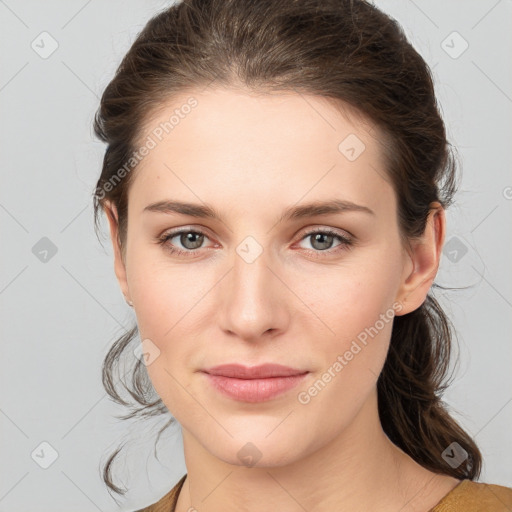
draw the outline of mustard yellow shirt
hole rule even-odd
[[[451,491],[433,508],[428,512],[512,512],[512,488],[491,484],[475,482],[465,478]],[[175,512],[175,508],[179,493],[187,475],[185,474],[173,488],[157,502],[135,512]]]

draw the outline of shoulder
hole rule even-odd
[[[174,512],[178,497],[180,491],[186,478],[187,474],[185,474],[170,491],[166,494],[158,501],[139,510],[134,512]]]
[[[464,479],[438,503],[430,512],[510,512],[512,509],[512,488],[494,484],[480,483]],[[172,489],[157,502],[135,512],[174,512],[179,493],[187,476],[186,473]]]
[[[430,512],[509,512],[512,508],[512,488],[494,484],[480,483],[464,479],[438,503]]]

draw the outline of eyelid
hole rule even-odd
[[[314,227],[308,228],[304,228],[304,231],[301,231],[301,240],[305,236],[321,231],[322,232],[330,232],[334,235],[339,236],[347,240],[352,240],[356,237],[346,230],[339,228],[335,228],[330,226],[320,225],[315,225]]]
[[[160,240],[168,239],[172,238],[183,233],[189,233],[191,232],[202,235],[206,238],[211,239],[208,229],[203,227],[187,226],[181,226],[181,227],[165,230],[162,234],[157,236],[156,239],[162,241]],[[201,249],[197,249],[195,252],[199,251]]]
[[[202,250],[213,247],[203,247],[192,250],[183,249],[173,246],[171,248],[170,239],[171,239],[184,233],[189,233],[191,232],[202,235],[206,238],[211,239],[206,228],[202,227],[186,226],[180,226],[182,227],[165,230],[162,234],[157,236],[155,242],[171,253],[179,256],[190,257],[192,258],[199,254]]]
[[[315,258],[329,257],[337,254],[341,251],[351,249],[356,241],[355,237],[348,231],[328,226],[317,225],[313,227],[304,228],[294,245],[300,243],[308,237],[317,233],[330,235],[338,238],[340,243],[332,248],[324,250],[304,249],[307,253],[314,255]],[[157,237],[157,243],[165,247],[171,252],[179,256],[190,257],[194,258],[204,250],[212,247],[202,247],[195,249],[184,250],[174,246],[170,247],[169,240],[181,234],[191,232],[202,235],[210,240],[211,238],[208,233],[209,230],[203,227],[187,226],[180,226],[182,227],[172,229],[165,231]]]
[[[351,241],[355,238],[353,234],[346,230],[324,225],[316,225],[312,227],[304,228],[298,232],[300,234],[293,237],[301,235],[299,241],[303,239],[304,237],[315,233],[319,231],[330,231],[332,234]],[[210,238],[209,230],[202,226],[185,225],[177,228],[173,228],[166,230],[156,238],[160,239],[171,236],[175,236],[184,232],[196,232]]]

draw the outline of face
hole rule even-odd
[[[182,428],[211,454],[228,463],[242,465],[241,449],[251,442],[260,453],[257,467],[290,463],[325,445],[348,427],[373,392],[387,353],[394,314],[403,314],[421,305],[431,281],[422,279],[431,270],[428,258],[415,263],[414,255],[403,249],[397,223],[397,204],[394,190],[386,176],[378,132],[360,116],[346,115],[323,98],[299,94],[259,95],[240,90],[214,89],[176,97],[148,120],[142,141],[193,95],[198,104],[163,136],[138,165],[129,193],[128,224],[125,261],[116,253],[116,273],[124,294],[134,302],[140,335],[149,354],[147,369],[155,389]],[[275,395],[240,394],[238,399],[219,391],[215,384],[230,380],[210,377],[202,371],[213,366],[234,363],[250,367],[273,362],[298,370],[304,376],[279,382],[292,387]],[[172,201],[211,207],[221,218],[194,215],[191,209],[178,212],[161,204]],[[339,211],[299,210],[303,215],[285,215],[291,209],[337,201]]]

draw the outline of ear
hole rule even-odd
[[[127,302],[130,298],[127,281],[125,261],[122,254],[119,237],[118,215],[116,206],[113,203],[107,202],[104,208],[105,213],[109,222],[111,241],[112,241],[114,256],[114,270],[122,292]]]
[[[396,298],[403,307],[396,315],[404,315],[417,309],[423,304],[433,283],[439,267],[442,247],[444,243],[446,225],[446,221],[444,209],[439,202],[433,202],[431,206],[424,233],[420,238],[411,241],[411,248],[407,251],[409,260],[404,269],[403,281]]]

